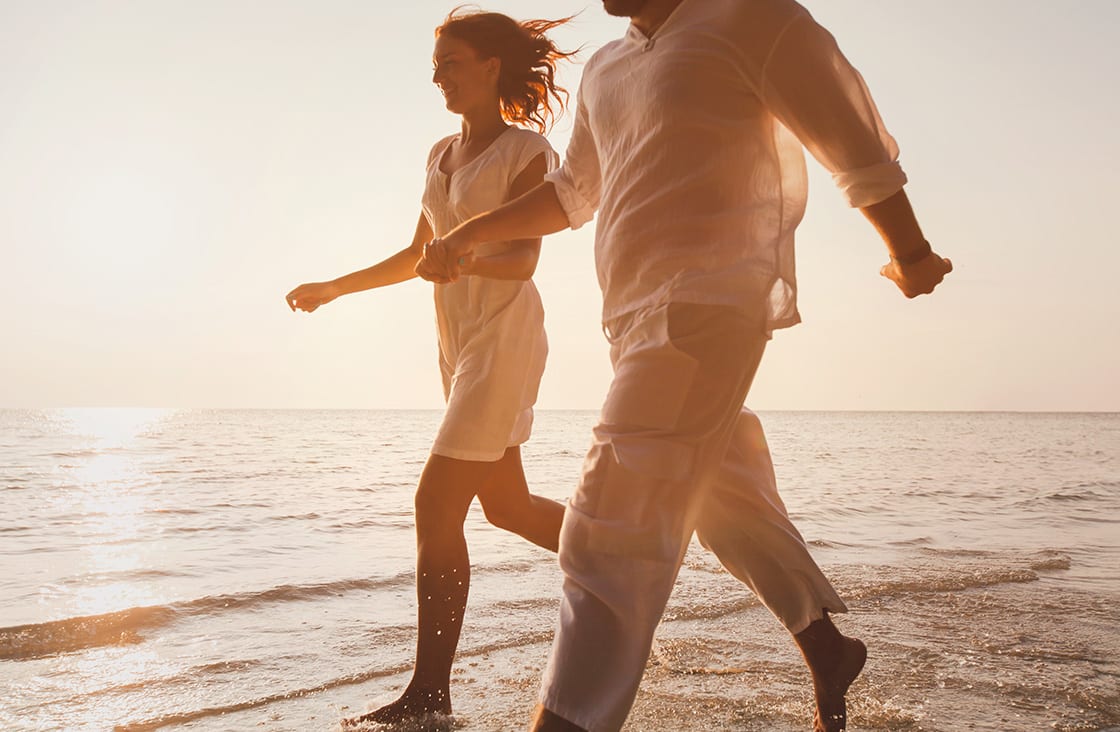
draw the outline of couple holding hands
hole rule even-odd
[[[421,211],[412,243],[375,265],[330,281],[300,285],[286,296],[290,308],[310,312],[342,295],[422,277],[433,282],[442,379],[447,408],[416,491],[418,634],[414,677],[399,699],[351,722],[393,724],[451,712],[450,673],[467,602],[471,568],[462,524],[476,496],[490,522],[558,554],[564,577],[559,619],[532,730],[620,730],[633,703],[656,629],[693,533],[790,631],[811,672],[816,701],[815,732],[846,729],[845,693],[867,659],[864,643],[841,634],[828,616],[847,609],[813,559],[780,500],[761,424],[743,404],[771,332],[798,323],[792,239],[808,198],[803,147],[832,172],[836,185],[882,236],[891,260],[880,271],[908,297],[929,293],[953,267],[926,243],[907,199],[895,141],[887,132],[865,85],[827,32],[794,0],[602,0],[608,14],[631,19],[623,37],[604,46],[586,62],[575,105],[572,135],[562,163],[543,135],[568,98],[555,82],[556,63],[568,57],[547,35],[568,19],[519,21],[497,13],[455,10],[435,31],[433,79],[462,130],[435,143],[429,155]],[[530,493],[520,461],[547,352],[541,300],[532,280],[544,235],[583,225],[596,216],[595,259],[614,374],[578,487],[566,505]]]

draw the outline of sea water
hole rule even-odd
[[[335,730],[340,719],[394,699],[409,679],[415,640],[413,492],[441,415],[431,411],[0,410],[0,730]],[[763,412],[783,499],[816,556],[852,610],[836,622],[871,648],[867,668],[850,692],[851,730],[1102,730],[1120,727],[1120,414]],[[808,730],[813,716],[808,675],[788,636],[751,594],[695,543],[667,608],[627,730]],[[476,504],[466,520],[472,564],[471,595],[453,677],[454,729],[502,731],[525,728],[556,619],[561,575],[553,555],[488,525]],[[575,488],[596,413],[541,411],[522,456],[533,491],[562,501]]]

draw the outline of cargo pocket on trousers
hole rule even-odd
[[[596,554],[660,562],[676,562],[681,546],[683,512],[677,509],[677,504],[685,494],[687,482],[693,478],[695,448],[691,445],[638,436],[617,434],[593,446],[583,484],[571,501],[564,522],[562,543],[571,542],[586,550]]]
[[[700,367],[696,359],[674,346],[668,334],[667,306],[660,306],[636,322],[624,337],[619,356],[614,365],[614,376],[603,407],[601,421],[605,425],[616,425],[631,430],[646,430],[671,434],[678,422]]]

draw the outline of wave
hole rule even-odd
[[[1061,504],[1083,502],[1105,502],[1111,506],[1120,498],[1120,481],[1097,480],[1077,482],[1061,485],[1034,495],[1018,499],[1012,505],[1018,507],[1030,508],[1034,510],[1054,510],[1053,507],[1047,508],[1046,504],[1057,503]]]
[[[203,664],[169,676],[155,679],[149,679],[111,686],[89,693],[86,698],[96,704],[97,697],[141,691],[149,693],[156,687],[173,687],[185,684],[197,684],[201,678],[243,673],[251,669],[262,666],[264,662],[257,660],[229,660]]]
[[[102,614],[67,618],[52,621],[0,628],[0,660],[29,660],[98,647],[142,642],[144,633],[167,626],[182,619],[294,602],[310,602],[357,592],[386,591],[413,586],[414,570],[408,570],[388,577],[347,579],[319,583],[277,586],[260,590],[209,596],[166,604],[134,607]],[[529,560],[512,560],[476,570],[476,576],[487,574],[526,573],[536,566]],[[156,570],[139,570],[135,577],[130,573],[98,575],[96,580],[144,579],[167,574]],[[513,603],[521,608],[531,604],[532,600]],[[550,597],[541,602],[553,607],[555,600]]]
[[[1070,570],[1072,563],[1070,557],[1060,554],[1056,554],[1050,557],[1045,557],[1030,561],[1030,565],[1031,570],[1040,571]]]
[[[903,596],[932,595],[1040,581],[1040,573],[1070,569],[1072,563],[1070,557],[1055,551],[1042,551],[1023,557],[1014,557],[989,551],[964,549],[940,550],[927,548],[922,550],[952,561],[933,565],[869,567],[865,565],[842,565],[830,567],[828,571],[844,600],[864,601]],[[668,606],[663,617],[669,621],[711,620],[762,606],[760,600],[744,588],[742,592],[728,593],[726,585],[705,584],[690,587]]]
[[[160,605],[134,607],[118,611],[95,615],[74,617],[52,621],[0,628],[0,660],[28,660],[97,647],[142,642],[143,632],[165,627],[184,617],[193,617],[272,604],[314,600],[353,592],[368,591],[411,585],[414,576],[411,571],[387,578],[375,579],[353,579],[306,585],[283,585],[258,591],[208,596],[191,600]]]
[[[159,515],[182,515],[186,516],[204,514],[203,510],[195,508],[181,508],[183,507],[169,508],[162,507],[147,510],[145,513]]]
[[[125,582],[140,582],[158,580],[176,577],[185,577],[194,576],[189,573],[183,572],[144,568],[75,575],[58,581],[62,585],[101,585]]]
[[[331,679],[314,686],[295,689],[223,706],[173,713],[156,718],[115,726],[113,732],[145,732],[167,726],[184,724],[201,719],[220,716],[268,705],[280,701],[312,695],[344,686],[364,683],[371,680],[403,673],[412,669],[412,662],[350,674]],[[509,639],[482,644],[466,649],[461,649],[457,655],[461,658],[482,657],[495,653],[528,645],[548,642],[552,636],[552,630],[521,634]]]
[[[1036,551],[1028,555],[1016,557],[1011,561],[1019,565],[1023,565],[1033,570],[1068,570],[1072,564],[1069,555],[1057,550],[1049,549]],[[984,559],[993,562],[1007,561],[1007,554],[991,550],[956,548],[925,548],[921,551],[925,554],[948,559],[962,558],[973,559]]]
[[[263,508],[268,509],[273,507],[272,504],[261,502],[244,502],[240,503],[220,502],[205,507],[208,508],[231,508],[235,509],[244,508]]]
[[[885,543],[889,546],[908,547],[911,546],[927,546],[933,542],[932,537],[920,536],[908,539],[889,541]]]
[[[62,450],[45,453],[45,457],[58,458],[80,458],[91,457],[112,452],[110,449],[94,448],[85,448],[87,449]]]
[[[845,597],[855,600],[875,599],[903,595],[938,594],[984,588],[1007,584],[1020,584],[1038,581],[1040,577],[1033,569],[1025,568],[966,569],[943,570],[932,576],[903,577],[896,579],[889,579],[854,587],[843,593]]]
[[[806,543],[813,548],[828,549],[852,549],[859,548],[864,545],[856,543],[843,542],[833,539],[817,539],[806,540]]]
[[[229,524],[211,523],[206,525],[192,526],[184,526],[170,527],[164,530],[169,534],[188,534],[211,533],[246,533],[254,530],[254,527],[245,523],[235,524]]]
[[[876,598],[903,595],[948,593],[1011,584],[1020,584],[1039,581],[1041,572],[1068,570],[1072,563],[1069,556],[1053,550],[1045,550],[1022,556],[1016,556],[992,551],[961,549],[926,549],[922,551],[949,562],[940,562],[935,566],[913,566],[887,567],[877,572],[878,576],[862,582],[858,580],[843,594],[854,599]]]
[[[144,634],[187,618],[258,608],[265,605],[315,601],[356,592],[385,591],[412,585],[414,576],[411,570],[390,577],[350,579],[302,585],[282,585],[261,590],[208,596],[169,604],[136,607],[98,615],[75,617],[42,623],[0,628],[0,660],[28,660],[91,648],[142,642]],[[934,566],[869,567],[861,565],[834,566],[831,570],[843,595],[855,601],[904,595],[933,594],[1039,581],[1040,573],[1067,570],[1072,566],[1069,556],[1051,550],[1009,560],[1006,554],[979,550],[923,548],[923,552],[945,560]],[[705,581],[694,583],[667,608],[664,618],[669,621],[712,619],[760,606],[760,602],[748,591],[726,593],[726,587]],[[492,610],[551,610],[557,601],[553,597],[492,602]],[[529,571],[532,563],[517,560],[485,568],[484,574]]]
[[[1120,483],[1110,482],[1093,482],[1064,487],[1039,497],[1047,501],[1098,501],[1102,500],[1113,501],[1117,498],[1116,490],[1120,487]]]
[[[141,631],[165,625],[174,619],[176,612],[172,606],[150,606],[133,608],[99,615],[78,617],[0,629],[0,660],[27,660],[95,647],[136,643],[142,640]]]
[[[22,526],[18,525],[16,526],[0,527],[0,534],[5,533],[15,533],[33,531],[35,527],[29,526]]]
[[[378,527],[382,527],[386,524],[382,517],[372,518],[352,521],[336,522],[317,529],[317,530],[327,532],[334,530],[347,530],[362,529]]]
[[[318,685],[278,693],[227,705],[211,707],[196,710],[170,713],[157,718],[118,725],[113,728],[114,732],[145,732],[167,726],[184,724],[201,719],[221,716],[264,706],[269,704],[319,693],[343,686],[363,683],[374,679],[402,673],[412,668],[411,663],[352,674],[332,679]]]
[[[841,575],[835,583],[842,597],[847,601],[867,601],[893,597],[949,593],[1008,584],[1020,584],[1038,581],[1039,575],[1030,568],[966,571],[950,571],[927,575],[908,573],[898,577],[885,577],[858,579],[846,582]],[[744,588],[742,592],[729,596],[693,598],[677,602],[667,607],[662,619],[666,621],[712,620],[763,606],[761,601]],[[862,571],[868,568],[854,568]]]

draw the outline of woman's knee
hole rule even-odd
[[[494,526],[503,530],[514,531],[521,525],[525,512],[525,507],[517,505],[517,501],[507,496],[490,496],[486,498],[480,498],[484,514],[488,522]]]
[[[418,531],[423,533],[429,531],[442,532],[462,525],[473,496],[454,486],[442,482],[422,479],[414,497],[415,520]]]

